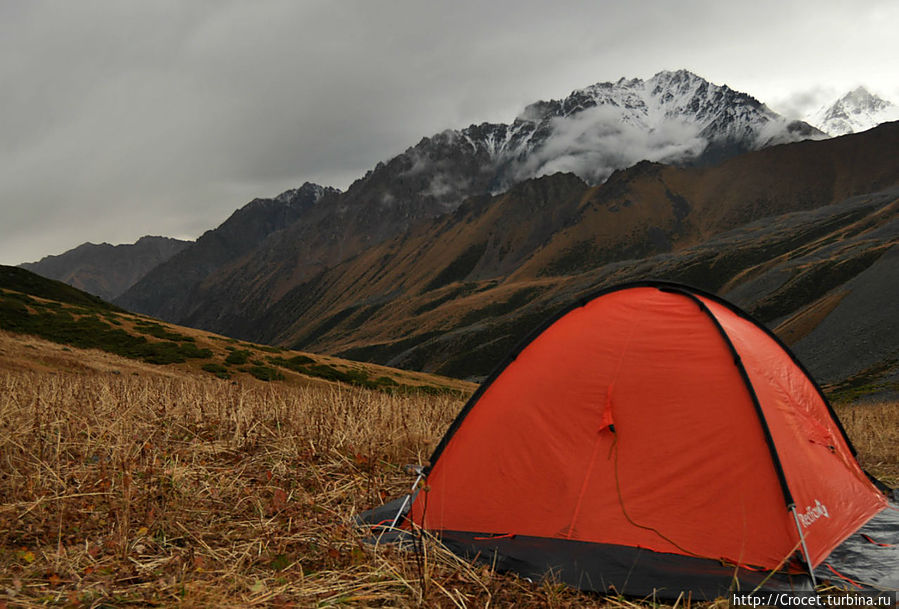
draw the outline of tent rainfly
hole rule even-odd
[[[401,532],[419,528],[431,532],[452,551],[531,578],[549,576],[583,590],[673,599],[683,592],[709,600],[739,590],[807,590],[824,581],[850,589],[899,589],[899,508],[887,497],[888,489],[865,473],[857,462],[853,446],[824,395],[802,365],[774,335],[737,308],[714,295],[673,283],[643,282],[603,290],[569,308],[526,339],[473,395],[442,439],[422,473],[427,482],[413,494],[359,516],[362,523],[393,522]]]

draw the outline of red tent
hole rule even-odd
[[[717,297],[675,284],[650,282],[609,289],[579,303],[536,332],[475,393],[437,447],[426,470],[426,491],[416,494],[407,518],[418,526],[438,534],[449,548],[531,577],[552,572],[556,578],[584,589],[640,594],[690,591],[709,598],[763,580],[771,570],[779,571],[764,584],[774,589],[809,588],[808,571],[818,568],[852,579],[824,561],[840,544],[888,506],[888,500],[857,463],[851,443],[818,386],[784,345],[761,325]]]

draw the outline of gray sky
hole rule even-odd
[[[573,89],[624,76],[646,78],[663,69],[687,68],[706,78],[756,96],[777,111],[795,115],[817,107],[860,84],[898,103],[899,4],[893,0],[854,3],[830,0],[729,2],[720,0],[562,1],[307,0],[234,2],[89,0],[48,2],[0,2],[0,264],[15,264],[62,252],[86,241],[129,242],[149,233],[193,239],[256,196],[274,196],[307,180],[343,188],[376,164],[435,132],[483,121],[510,121],[531,101],[565,96]]]

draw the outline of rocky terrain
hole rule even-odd
[[[650,165],[623,173],[620,195],[599,187],[592,193],[607,217],[630,211],[622,202],[630,200],[661,207],[668,200],[668,224],[658,222],[661,212],[642,225],[636,211],[632,226],[618,235],[599,232],[607,223],[593,219],[593,241],[571,236],[586,218],[555,232],[536,248],[525,247],[516,255],[512,244],[528,242],[521,222],[515,231],[505,232],[501,212],[507,207],[511,218],[518,217],[525,200],[513,198],[516,190],[467,215],[458,214],[428,235],[407,236],[378,252],[394,261],[379,275],[377,252],[334,269],[292,293],[269,311],[260,327],[279,328],[282,333],[265,336],[267,340],[415,368],[438,370],[450,375],[477,376],[485,374],[517,341],[553,311],[602,286],[649,278],[677,280],[714,291],[736,302],[782,334],[822,382],[834,384],[896,379],[897,327],[892,319],[899,283],[892,281],[892,261],[898,240],[896,176],[872,175],[869,183],[852,183],[833,168],[816,192],[798,162],[779,156],[787,151],[773,149],[695,174],[676,191],[671,187],[685,178],[685,170]],[[586,208],[590,189],[577,187],[573,177],[556,176],[535,182],[531,188],[543,187],[545,209],[548,201]],[[735,178],[741,174],[750,179],[748,163],[768,179],[767,186],[744,199],[738,194],[747,191]],[[716,205],[728,204],[731,213],[719,215],[719,225],[705,225]],[[809,154],[809,173],[827,155]],[[890,125],[892,143],[881,151],[896,150],[896,125]],[[836,140],[807,146],[844,145],[852,142]],[[533,216],[533,226],[547,226],[542,216]],[[660,192],[654,199],[648,195],[651,184]],[[479,236],[461,243],[461,233]],[[743,223],[744,214],[756,214],[756,219]],[[793,189],[802,184],[805,200]],[[689,209],[679,221],[677,209]],[[531,200],[532,209],[539,209],[539,201]]]

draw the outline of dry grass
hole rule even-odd
[[[549,583],[533,584],[466,563],[428,543],[425,557],[364,545],[350,523],[351,514],[403,493],[411,481],[400,465],[422,462],[463,404],[457,399],[437,396],[403,397],[336,386],[293,387],[251,382],[236,384],[211,378],[83,374],[78,375],[12,371],[0,375],[0,606],[136,607],[155,606],[208,607],[325,607],[329,606],[446,607],[601,607],[634,605],[624,600],[586,595]],[[896,482],[899,404],[885,404],[841,411],[866,463],[880,475]]]
[[[351,514],[402,492],[411,481],[397,464],[422,461],[462,405],[460,401],[438,396],[402,397],[335,386],[294,388],[258,383],[238,385],[212,379],[16,373],[0,374],[0,598],[19,607],[58,605],[77,607],[178,605],[190,607],[265,606],[479,606],[514,601],[559,599],[556,606],[571,604],[574,592],[531,586],[472,567],[443,552],[422,566],[413,556],[364,546],[350,523]]]
[[[872,403],[862,402],[857,404],[839,405],[834,409],[858,452],[858,459],[864,469],[868,472],[894,488],[899,487],[899,411],[899,402],[878,402]]]

